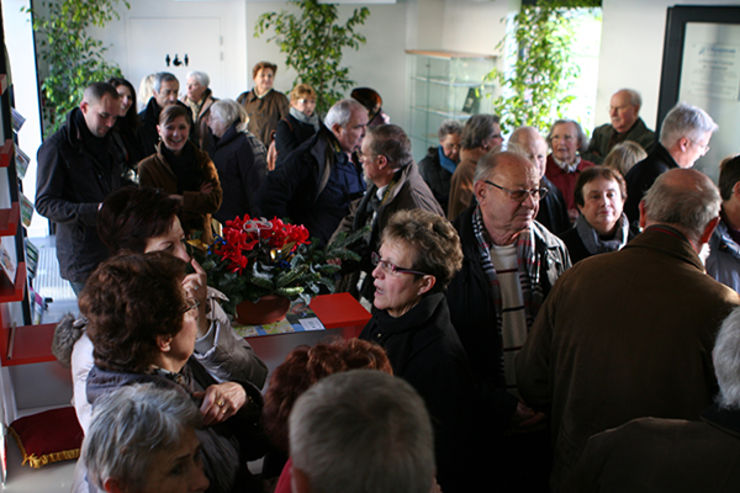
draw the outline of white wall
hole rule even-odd
[[[655,129],[660,85],[666,16],[667,8],[676,5],[737,5],[737,1],[716,0],[603,0],[602,6],[603,18],[596,110],[596,123],[609,121],[608,112],[609,98],[618,89],[624,87],[634,88],[641,93],[643,101],[641,115],[648,127]]]

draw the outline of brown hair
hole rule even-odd
[[[292,89],[290,93],[290,101],[294,102],[302,98],[316,99],[316,93],[310,85],[306,84],[299,84]]]
[[[597,165],[588,168],[580,172],[575,186],[574,195],[576,204],[580,206],[584,206],[583,187],[588,183],[599,178],[616,181],[618,185],[622,199],[626,201],[627,193],[625,180],[619,172],[609,167],[601,165]]]
[[[190,110],[182,104],[179,103],[175,104],[169,105],[162,109],[159,116],[159,125],[165,125],[170,123],[180,116],[184,117],[189,126],[192,126],[192,119]]]
[[[275,75],[277,71],[277,65],[267,61],[261,61],[254,65],[252,72],[252,78],[255,79],[260,70],[265,69],[269,69],[273,71],[273,75]]]

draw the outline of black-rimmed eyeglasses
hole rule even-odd
[[[528,190],[524,189],[512,190],[499,185],[488,180],[484,180],[485,183],[506,192],[513,201],[522,202],[530,195],[536,200],[538,200],[543,197],[548,193],[548,188],[544,187],[537,188]]]

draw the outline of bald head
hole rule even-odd
[[[545,173],[547,150],[547,144],[545,140],[534,127],[525,126],[517,128],[510,136],[508,144],[508,150],[521,154],[537,165],[540,180]]]
[[[672,169],[658,177],[646,194],[640,205],[641,213],[641,226],[649,226],[653,224],[668,224],[683,232],[689,239],[700,245],[707,241],[719,215],[721,200],[719,191],[712,181],[701,172],[691,169]]]
[[[610,102],[610,116],[612,125],[618,133],[625,133],[633,126],[638,117],[641,104],[641,98],[637,91],[630,89],[621,89],[612,95]]]

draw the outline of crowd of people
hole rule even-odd
[[[498,115],[482,114],[440,124],[438,142],[415,164],[409,135],[383,112],[379,93],[360,87],[318,116],[314,88],[300,83],[286,96],[273,88],[277,66],[261,61],[253,68],[254,87],[234,100],[214,97],[207,73],[190,72],[182,96],[179,79],[166,71],[149,76],[151,96],[137,115],[137,92],[125,78],[91,83],[64,126],[38,149],[37,211],[55,223],[59,268],[78,296],[81,318],[65,318],[55,333],[55,355],[72,367],[75,409],[86,437],[75,477],[78,491],[346,492],[461,492],[484,486],[503,491],[731,491],[740,486],[733,460],[739,453],[740,361],[740,155],[720,164],[719,186],[691,166],[706,153],[717,125],[703,109],[680,102],[664,117],[657,136],[639,117],[641,98],[635,89],[619,89],[610,100],[610,122],[593,129],[590,140],[576,119],[558,119],[547,129],[502,129]],[[296,348],[271,375],[251,346],[236,334],[220,303],[225,295],[208,286],[208,274],[187,252],[184,241],[213,242],[215,225],[243,215],[285,218],[306,226],[314,242],[325,246],[343,233],[360,233],[350,247],[361,260],[342,262],[335,285],[373,306],[372,318],[358,338]],[[250,471],[246,463],[263,457],[259,472]]]

